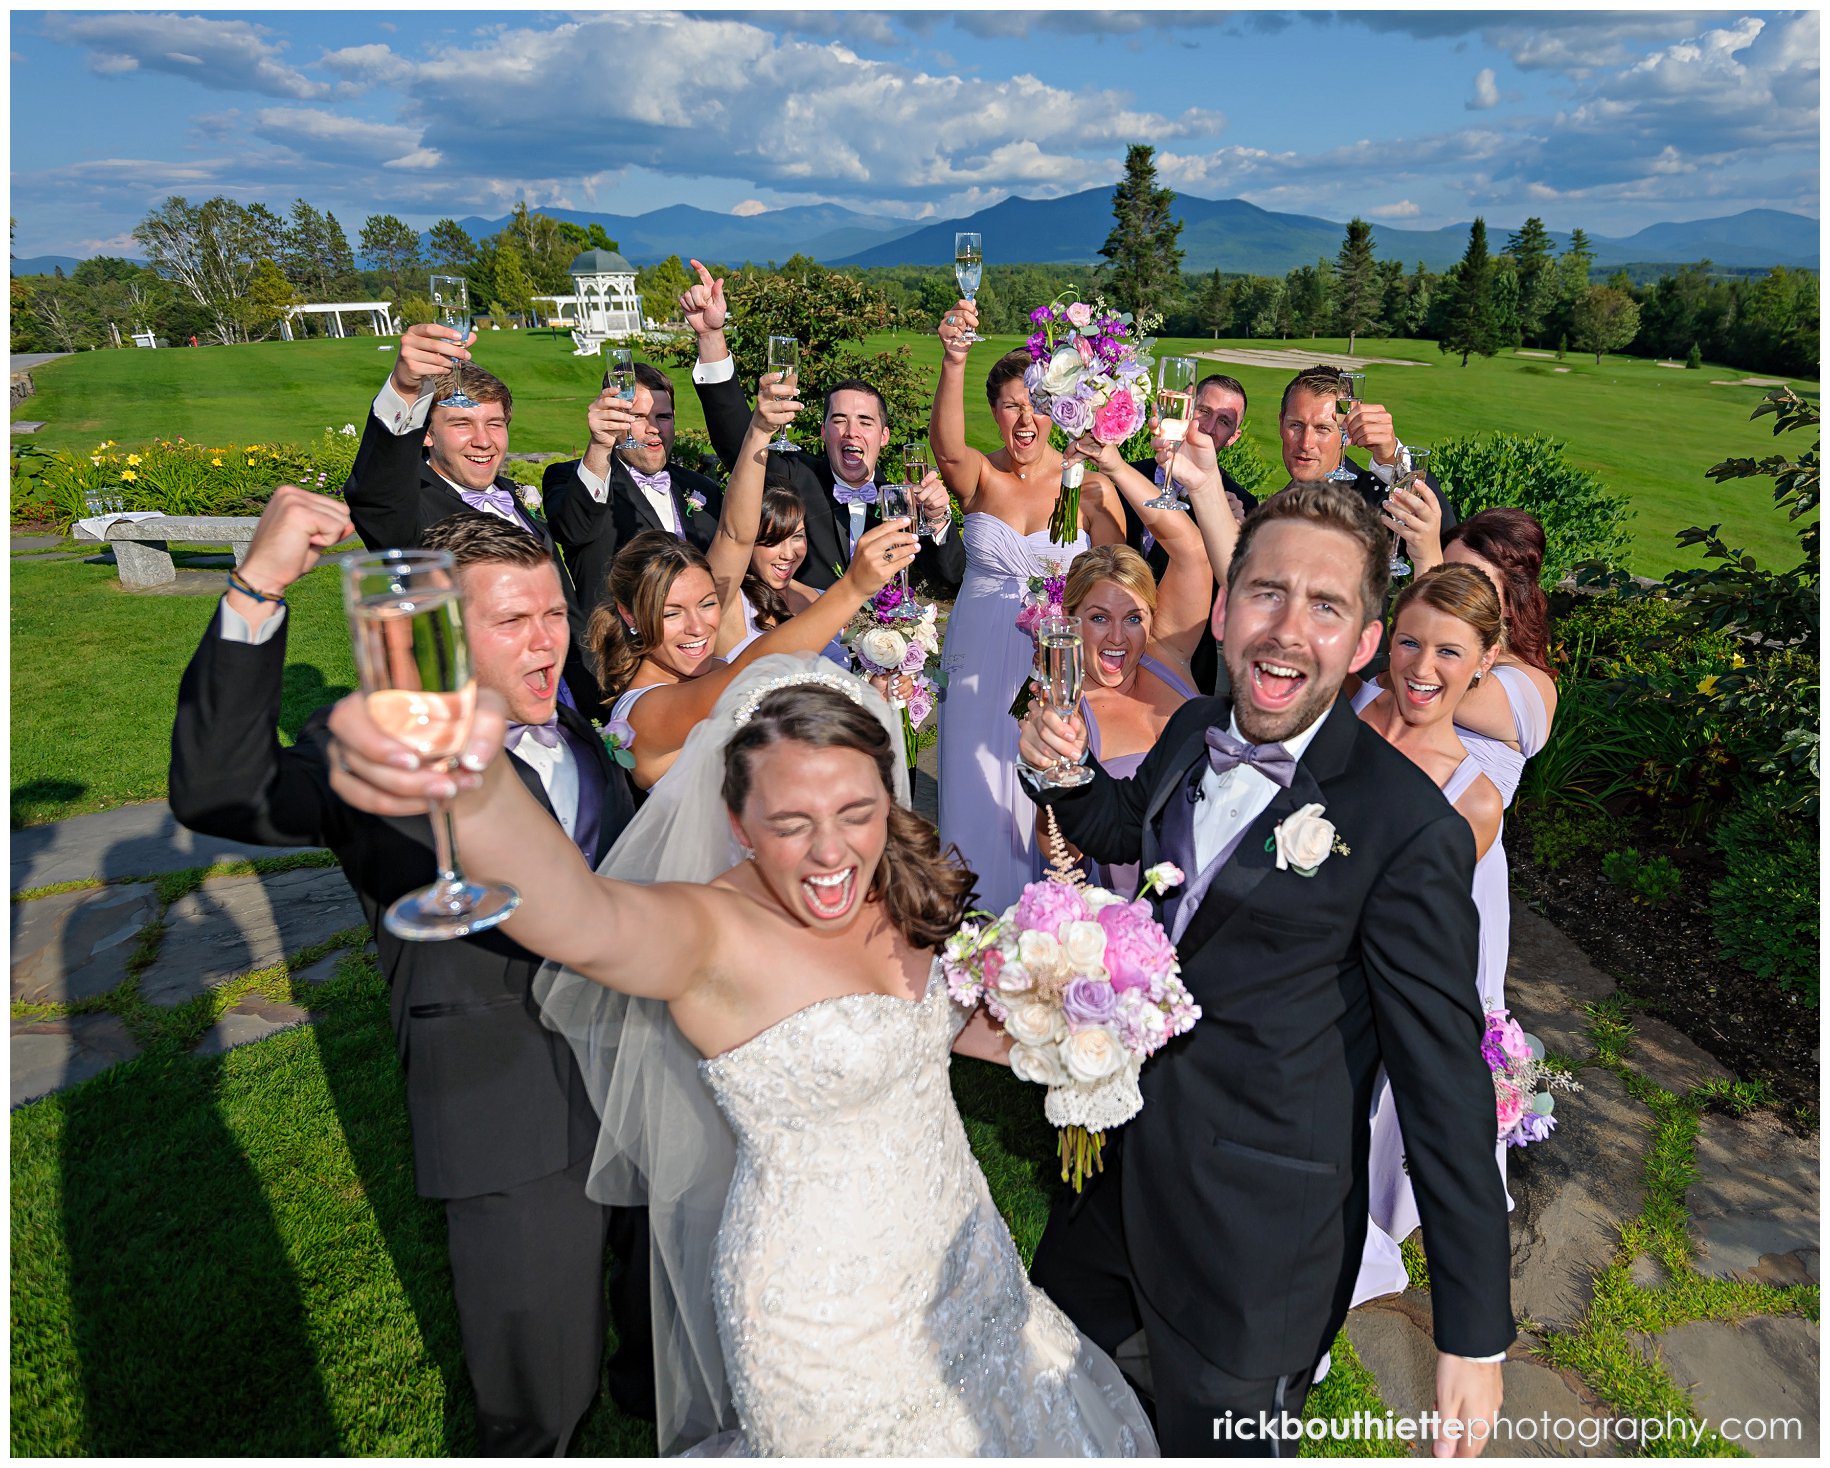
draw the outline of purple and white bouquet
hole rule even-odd
[[[1016,618],[1016,626],[1033,637],[1044,618],[1062,615],[1065,590],[1065,570],[1059,562],[1049,561],[1044,563],[1044,571],[1027,578],[1023,598],[1023,605]]]
[[[1492,1073],[1495,1091],[1497,1139],[1512,1147],[1522,1147],[1546,1139],[1555,1128],[1554,1101],[1549,1089],[1539,1090],[1540,1083],[1552,1089],[1581,1090],[1573,1078],[1544,1064],[1545,1048],[1536,1037],[1525,1033],[1505,1009],[1487,1011],[1482,1042],[1482,1055]]]
[[[1024,378],[1034,412],[1046,415],[1068,442],[1090,433],[1103,444],[1121,444],[1144,429],[1153,395],[1151,341],[1141,335],[1155,323],[1154,317],[1139,322],[1129,313],[1114,312],[1098,297],[1093,304],[1059,299],[1029,313],[1034,330],[1025,343],[1034,359]],[[1074,466],[1064,466],[1062,491],[1050,524],[1050,538],[1063,545],[1071,541],[1079,528],[1079,474]]]
[[[964,1006],[982,1004],[1013,1040],[1009,1064],[1018,1078],[1048,1087],[1044,1114],[1060,1131],[1061,1175],[1079,1190],[1087,1174],[1100,1167],[1103,1132],[1135,1116],[1144,1104],[1136,1081],[1144,1059],[1193,1025],[1202,1014],[1182,982],[1176,952],[1147,897],[1184,880],[1181,870],[1166,862],[1147,870],[1138,899],[1129,902],[1106,889],[1082,883],[1055,837],[1050,877],[1027,885],[1018,901],[997,918],[977,912],[947,940],[941,960],[951,996]]]
[[[894,699],[901,711],[907,765],[914,766],[917,753],[917,730],[935,709],[939,688],[945,684],[945,674],[934,664],[940,651],[936,604],[924,604],[893,580],[865,602],[844,637],[857,671],[867,679],[874,676],[908,674],[914,685],[906,700]]]

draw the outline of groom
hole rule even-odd
[[[1361,722],[1338,690],[1377,648],[1387,577],[1386,538],[1362,496],[1319,483],[1275,495],[1248,518],[1212,618],[1234,692],[1184,704],[1131,780],[1097,776],[1077,791],[1030,784],[1085,855],[1108,863],[1173,861],[1188,874],[1163,911],[1202,1020],[1142,1068],[1143,1112],[1121,1130],[1104,1177],[1055,1209],[1031,1274],[1108,1353],[1142,1330],[1148,1349],[1163,1454],[1296,1456],[1306,1388],[1346,1314],[1366,1228],[1368,1120],[1381,1064],[1389,1075],[1407,1140],[1431,1273],[1439,1411],[1469,1424],[1469,1435],[1436,1450],[1478,1453],[1501,1402],[1500,1359],[1512,1340],[1505,1196],[1493,1161],[1494,1091],[1481,1052],[1471,830],[1419,769]],[[1084,727],[1037,708],[1025,723],[1020,755],[1032,771],[1085,754]]]

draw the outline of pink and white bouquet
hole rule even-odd
[[[917,752],[916,731],[934,710],[939,688],[945,684],[945,674],[935,665],[940,649],[936,604],[924,604],[893,580],[867,601],[854,620],[845,637],[857,671],[864,677],[910,675],[914,684],[907,698],[894,700],[901,709],[907,765],[914,766]]]
[[[1581,1090],[1573,1078],[1544,1064],[1545,1048],[1537,1038],[1524,1032],[1504,1008],[1486,1012],[1481,1052],[1492,1073],[1495,1092],[1497,1138],[1510,1147],[1522,1147],[1547,1138],[1555,1128],[1554,1101],[1549,1089]],[[1551,1088],[1539,1091],[1540,1084]]]
[[[1059,299],[1029,313],[1034,330],[1025,343],[1034,361],[1024,377],[1033,410],[1048,417],[1067,443],[1089,433],[1102,444],[1122,444],[1144,428],[1153,394],[1150,341],[1141,334],[1155,324],[1155,317],[1138,321],[1129,313],[1114,312],[1098,297],[1093,304]],[[1064,466],[1062,491],[1050,524],[1051,539],[1067,545],[1079,527],[1079,465]]]
[[[1046,561],[1042,572],[1028,577],[1026,581],[1022,607],[1016,619],[1017,627],[1032,636],[1045,618],[1062,615],[1065,590],[1065,570],[1059,562]]]
[[[1180,870],[1166,862],[1146,871],[1138,900],[1128,901],[1103,888],[1082,884],[1056,839],[1050,878],[1027,885],[1018,901],[998,917],[976,912],[946,943],[941,960],[952,998],[964,1005],[982,1004],[1011,1037],[1010,1068],[1021,1079],[1048,1087],[1044,1114],[1060,1131],[1061,1175],[1079,1190],[1088,1173],[1099,1167],[1103,1132],[1134,1117],[1143,1105],[1137,1079],[1143,1060],[1198,1021],[1201,1013],[1179,977],[1179,959],[1147,898],[1184,880]]]

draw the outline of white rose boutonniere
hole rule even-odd
[[[517,484],[516,492],[523,505],[531,512],[541,512],[543,504],[541,494],[537,487],[527,484]]]
[[[689,491],[684,497],[686,512],[689,516],[705,511],[707,502],[704,493],[696,488]]]
[[[1277,870],[1292,869],[1300,876],[1312,877],[1330,854],[1337,850],[1347,855],[1348,848],[1337,841],[1335,827],[1323,817],[1324,805],[1312,803],[1304,806],[1276,826],[1265,848],[1275,853]]]

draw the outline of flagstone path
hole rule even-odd
[[[1582,1090],[1557,1095],[1558,1130],[1547,1142],[1510,1154],[1513,1307],[1522,1329],[1504,1367],[1508,1437],[1493,1446],[1498,1455],[1636,1454],[1642,1418],[1670,1419],[1672,1430],[1720,1429],[1704,1446],[1763,1455],[1815,1456],[1818,1449],[1819,1168],[1816,1135],[1796,1132],[1769,1108],[1736,1106],[1733,1077],[1707,1053],[1665,1022],[1628,1013],[1612,980],[1550,923],[1515,900],[1507,994],[1515,1016],[1576,1070]],[[138,1037],[187,1005],[234,997],[202,1031],[194,1051],[211,1055],[311,1020],[307,1009],[263,995],[258,975],[290,971],[293,984],[324,978],[345,953],[368,942],[361,912],[341,874],[322,853],[273,851],[195,836],[177,826],[164,803],[147,803],[12,832],[12,1106],[81,1082],[140,1052]],[[1401,1415],[1426,1411],[1435,1393],[1429,1290],[1416,1287],[1355,1310],[1345,1332],[1388,1408]],[[935,750],[924,750],[914,787],[916,808],[935,814]]]

